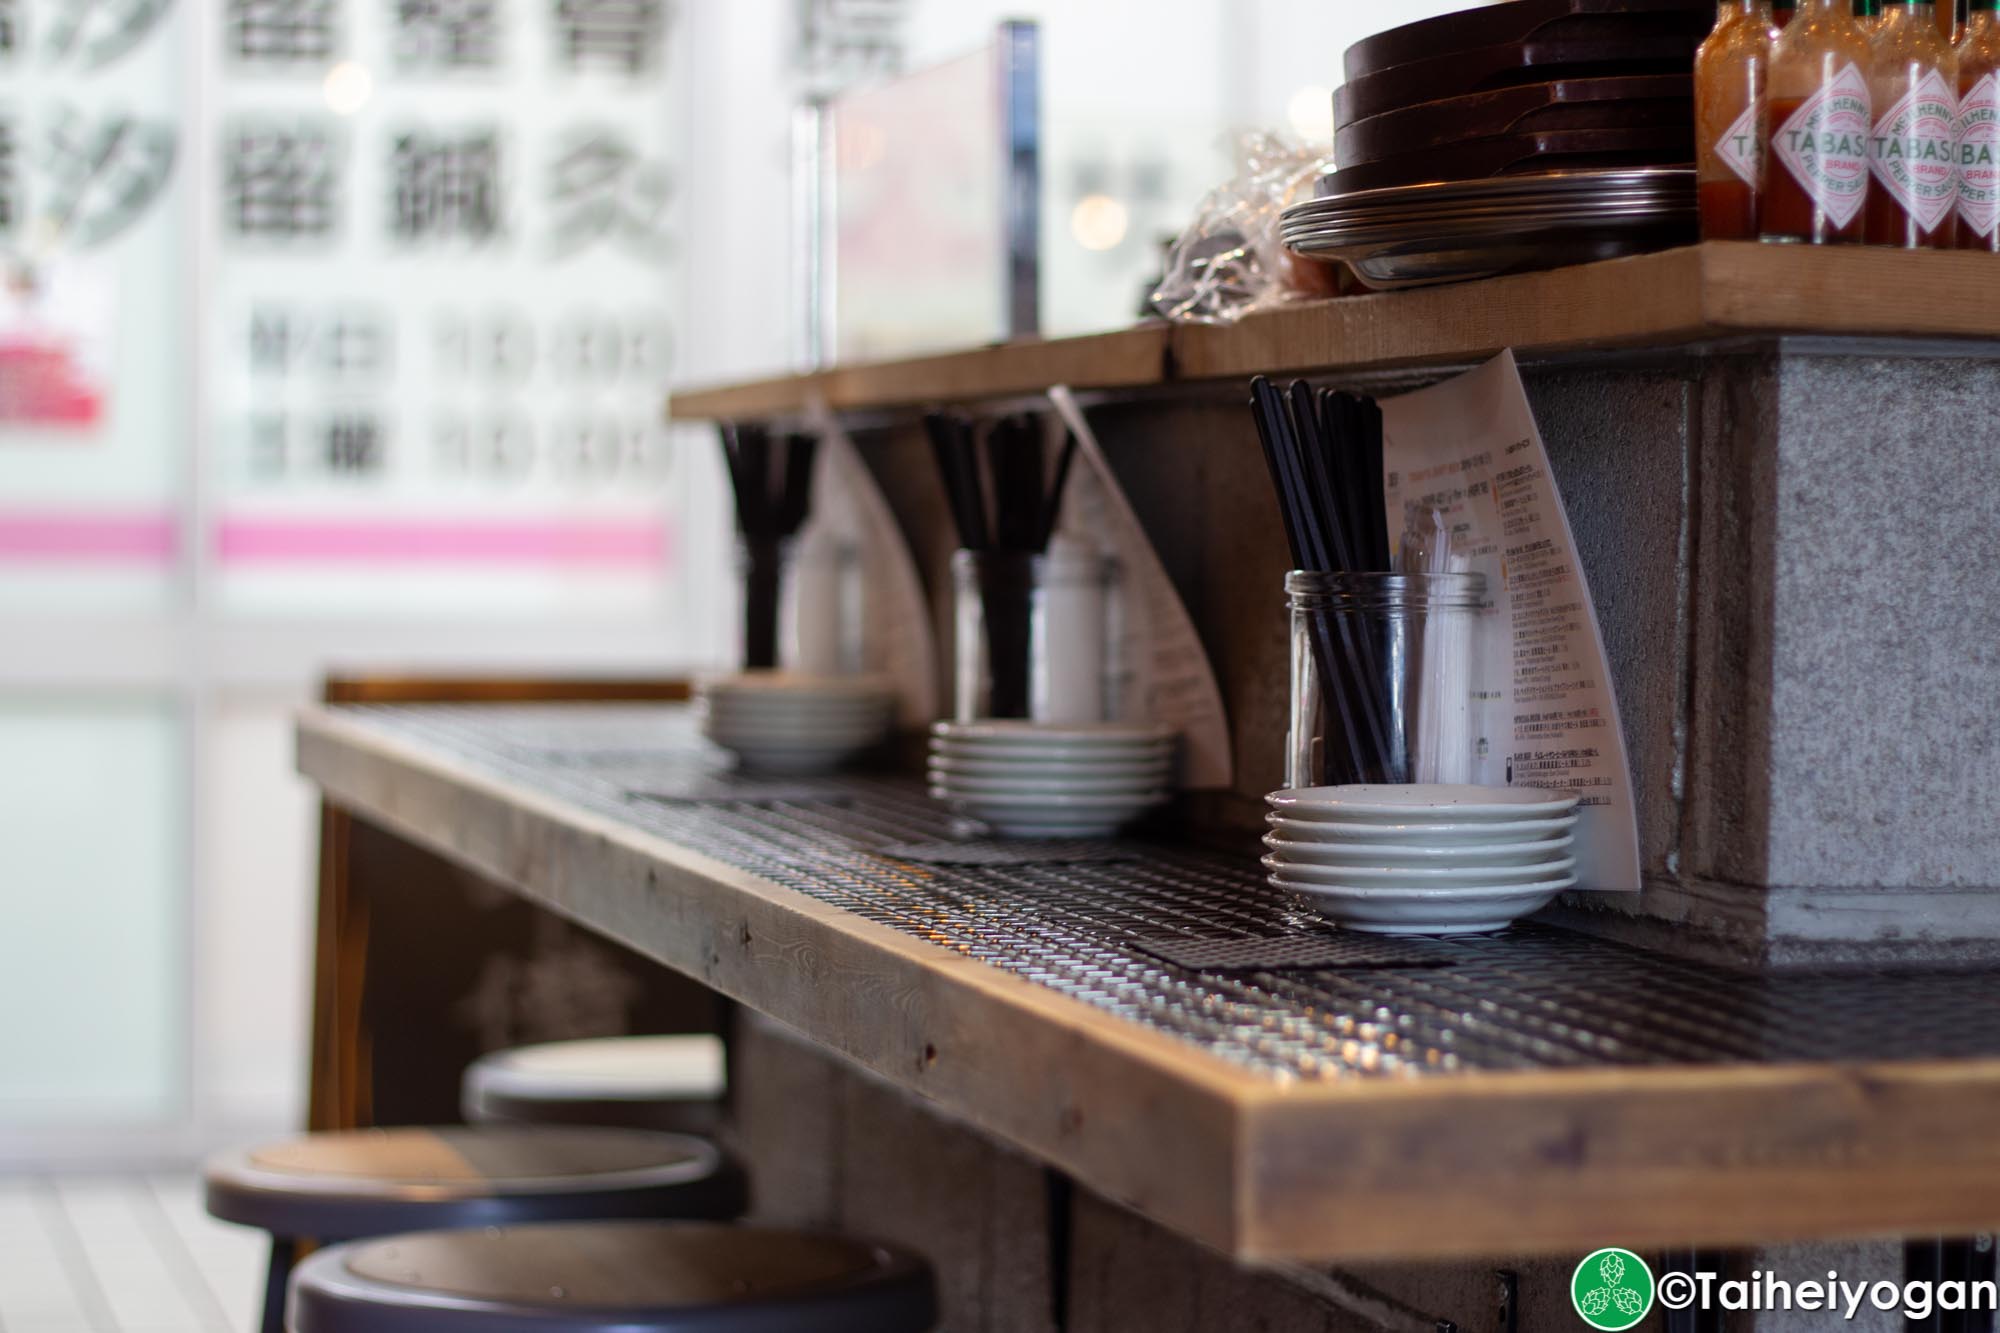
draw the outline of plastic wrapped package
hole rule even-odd
[[[1231,179],[1208,194],[1168,254],[1164,277],[1151,296],[1152,310],[1174,321],[1233,323],[1246,313],[1290,300],[1338,294],[1334,266],[1289,254],[1279,238],[1279,216],[1288,204],[1311,196],[1316,177],[1333,166],[1325,149],[1307,148],[1279,134],[1256,132],[1239,135],[1236,144],[1237,169]]]

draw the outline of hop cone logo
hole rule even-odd
[[[1644,1261],[1628,1250],[1607,1248],[1594,1252],[1579,1263],[1572,1278],[1572,1299],[1577,1312],[1588,1325],[1599,1330],[1624,1330],[1638,1323],[1651,1309],[1655,1296],[1653,1276]]]

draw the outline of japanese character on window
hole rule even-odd
[[[226,134],[223,149],[224,226],[238,237],[265,240],[310,240],[328,237],[334,232],[340,206],[342,144],[329,126],[311,121],[238,124]]]
[[[321,319],[318,327],[316,365],[325,376],[340,379],[371,377],[383,373],[388,367],[391,353],[390,332],[386,321],[372,314],[355,312],[334,312]]]
[[[433,327],[433,364],[439,374],[454,377],[480,376],[501,383],[518,385],[535,375],[540,352],[536,327],[532,318],[517,310],[498,309],[476,314],[446,311],[438,316]]]
[[[163,191],[171,175],[178,141],[171,123],[118,114],[88,115],[69,106],[55,109],[41,142],[40,163],[49,183],[46,222],[73,245],[88,247],[107,242],[137,222]]]
[[[492,240],[502,231],[501,143],[497,132],[488,128],[454,133],[408,132],[394,137],[390,162],[391,194],[390,230],[397,239],[410,242],[438,239]]]
[[[475,474],[494,481],[517,481],[531,474],[534,468],[536,450],[533,425],[521,413],[504,413],[473,421],[462,415],[441,416],[433,425],[433,464],[438,471],[456,474]]]
[[[95,69],[110,63],[134,48],[155,27],[168,8],[169,0],[71,0],[66,4],[53,6],[45,48],[49,59],[57,61],[75,59],[85,69]],[[0,19],[0,25],[12,22]]]
[[[248,327],[249,363],[253,374],[283,377],[296,374],[314,375],[329,380],[355,380],[384,374],[390,367],[393,325],[385,312],[363,307],[310,310],[259,303],[251,310]]]
[[[243,62],[288,64],[322,62],[332,58],[338,45],[337,0],[227,0],[225,27],[230,55]]]
[[[327,472],[337,475],[359,475],[379,473],[385,464],[385,430],[379,417],[366,411],[345,411],[330,415],[322,425],[323,459]]]
[[[640,258],[657,261],[667,259],[671,246],[664,226],[672,189],[670,174],[662,161],[642,157],[618,131],[603,126],[574,131],[565,138],[551,165],[548,177],[548,204],[555,218],[550,239],[554,256],[563,259],[599,242],[609,242]]]
[[[559,61],[569,69],[600,69],[635,76],[654,69],[661,57],[668,17],[668,0],[552,0],[556,50]]]
[[[799,64],[808,71],[836,75],[848,80],[870,74],[893,73],[902,66],[902,28],[911,5],[909,0],[797,0],[798,46]]]
[[[394,47],[398,64],[406,68],[451,69],[492,69],[499,64],[504,23],[495,0],[389,0],[394,26]]]

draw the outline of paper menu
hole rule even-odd
[[[1058,531],[1103,547],[1118,562],[1122,586],[1114,618],[1112,650],[1121,679],[1116,720],[1144,719],[1173,725],[1180,732],[1181,755],[1180,787],[1193,790],[1227,788],[1233,779],[1233,759],[1226,711],[1215,674],[1192,621],[1069,387],[1058,385],[1048,391],[1060,421],[1078,440],[1077,460],[1064,494]]]
[[[1471,568],[1487,575],[1491,609],[1482,621],[1481,677],[1474,681],[1474,782],[1572,789],[1581,796],[1576,842],[1579,889],[1636,891],[1641,887],[1635,804],[1622,726],[1602,636],[1569,522],[1512,353],[1507,351],[1472,371],[1409,395],[1383,399],[1385,497],[1391,534],[1404,530],[1406,509],[1440,510],[1450,527],[1455,550],[1471,555]]]
[[[822,402],[812,402],[806,411],[810,427],[821,439],[816,465],[812,514],[799,539],[803,544],[826,543],[853,551],[860,567],[858,616],[842,615],[843,623],[859,625],[858,643],[853,646],[854,662],[800,662],[801,667],[824,670],[858,669],[888,677],[896,685],[900,726],[925,728],[938,715],[937,658],[928,605],[913,557],[886,500],[838,419]],[[803,639],[813,637],[794,624],[791,631]],[[836,596],[833,606],[849,611]],[[847,644],[835,655],[845,657]]]

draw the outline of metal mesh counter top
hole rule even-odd
[[[1334,1196],[1294,1197],[1307,1184],[1369,1199],[1402,1183],[1416,1188],[1460,1159],[1467,1188],[1487,1189],[1486,1175],[1521,1171],[1512,1247],[1588,1245],[1595,1200],[1660,1187],[1659,1170],[1677,1171],[1703,1204],[1679,1203],[1620,1231],[1701,1244],[2000,1220],[2000,1172],[1989,1148],[1913,1139],[2000,1109],[2000,969],[1759,973],[1732,971],[1531,924],[1497,936],[1406,944],[1334,934],[1300,901],[1268,885],[1249,846],[1239,858],[1126,839],[1050,846],[977,841],[913,782],[879,777],[759,780],[732,775],[677,708],[429,706],[342,709],[311,714],[302,726],[302,765],[340,805],[456,857],[727,991],[1144,1208],[1228,1249],[1275,1254],[1469,1252],[1501,1246],[1507,1223],[1469,1210],[1380,1227],[1376,1244]],[[1168,1190],[1092,1132],[1105,1114],[1183,1116],[1158,1127],[1161,1147],[1219,1156]],[[1906,1183],[1828,1214],[1797,1202],[1741,1212],[1788,1172],[1810,1170],[1848,1183],[1895,1163]],[[791,949],[768,949],[771,911],[808,935]],[[1906,1173],[1936,1171],[1954,1184],[1925,1201]],[[1038,1066],[1030,1035],[1064,1054],[1061,1067]],[[1774,1116],[1729,1134],[1712,1116]],[[1588,1177],[1591,1166],[1630,1173],[1624,1188]],[[1546,1206],[1568,1209],[1573,1226],[1534,1221]],[[1342,1167],[1295,1154],[1349,1154]],[[1019,1081],[1021,1107],[995,1104]]]

